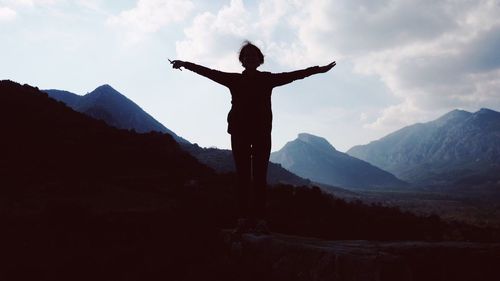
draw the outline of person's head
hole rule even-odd
[[[239,60],[246,69],[255,69],[259,66],[264,63],[264,56],[258,47],[248,41],[245,41],[244,44],[241,49],[239,55]]]

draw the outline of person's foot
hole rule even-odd
[[[240,234],[246,233],[250,231],[250,227],[249,220],[245,218],[238,218],[237,221],[235,229],[233,230],[233,234],[238,235],[242,235]]]
[[[255,234],[259,234],[266,235],[271,233],[266,220],[261,219],[257,221],[254,228],[253,227],[253,231]]]

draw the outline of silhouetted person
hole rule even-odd
[[[325,73],[335,66],[335,62],[322,66],[316,66],[291,72],[279,73],[261,72],[256,69],[264,62],[264,57],[259,48],[247,41],[240,50],[239,59],[245,69],[242,73],[230,73],[214,70],[190,62],[178,60],[171,61],[173,68],[179,69],[183,67],[212,80],[229,88],[232,98],[232,107],[228,115],[228,132],[231,136],[231,143],[238,180],[237,194],[240,214],[235,232],[242,233],[251,230],[260,233],[268,233],[265,210],[266,202],[267,170],[271,147],[272,114],[271,105],[271,94],[274,87],[281,86],[317,73]],[[253,201],[249,198],[253,190]]]

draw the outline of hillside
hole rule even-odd
[[[184,144],[180,146],[192,155],[202,163],[212,168],[219,173],[231,173],[235,172],[235,169],[232,151],[214,148],[202,148],[196,145]],[[303,185],[310,185],[311,181],[302,178],[294,174],[274,163],[269,163],[268,172],[268,184],[275,184],[284,183],[298,186]]]
[[[155,131],[170,134],[180,144],[183,149],[191,154],[202,163],[210,167],[220,173],[226,173],[235,171],[232,155],[230,150],[226,150],[210,148],[202,148],[196,145],[190,143],[183,138],[177,135],[157,121],[132,101],[108,85],[104,85],[83,96],[80,96],[67,91],[55,90],[44,90],[50,97],[63,102],[68,106],[77,111],[96,119],[105,121],[108,125],[123,129],[132,130],[141,133]],[[296,185],[307,185],[311,182],[299,177],[282,168],[281,166],[271,163],[269,167],[268,180],[270,184],[285,183]],[[331,187],[330,190],[342,190]]]
[[[302,177],[311,179],[313,181],[346,188],[355,189],[365,189],[374,188],[378,189],[389,188],[404,188],[407,184],[391,174],[376,167],[368,163],[338,151],[325,139],[309,134],[303,133],[298,135],[297,139],[289,142],[280,150],[271,154],[270,161],[281,164],[285,168],[294,173]]]
[[[11,212],[14,205],[25,213],[28,209],[38,212],[55,202],[65,205],[67,200],[78,206],[100,212],[104,210],[123,210],[167,208],[171,205],[179,207],[175,201],[187,201],[181,207],[192,206],[196,212],[203,210],[203,217],[211,213],[219,224],[231,224],[235,218],[233,192],[235,179],[233,174],[217,174],[211,169],[203,165],[178,145],[169,135],[157,133],[141,134],[110,127],[104,123],[77,112],[43,94],[37,89],[27,85],[22,86],[10,81],[0,81],[0,103],[2,107],[0,113],[3,120],[13,120],[4,126],[5,137],[1,138],[2,146],[6,148],[0,163],[3,198],[7,202],[5,212]],[[369,233],[356,228],[346,227],[350,222],[364,220],[364,227],[369,227],[366,215],[358,216],[365,211],[380,226],[380,219],[388,214],[401,221],[402,226],[414,220],[427,220],[408,214],[398,213],[398,209],[366,206],[358,202],[348,203],[324,193],[317,188],[303,187],[295,189],[287,185],[279,185],[270,189],[269,201],[273,224],[279,229],[296,233],[309,233],[318,236],[331,237],[328,221],[339,220],[340,225],[345,224],[344,233],[368,238],[379,231],[382,236],[389,234],[402,237],[412,234],[406,229],[395,230],[390,227]],[[335,230],[333,238],[342,233]],[[382,212],[388,212],[380,217],[376,216]],[[427,231],[420,231],[415,238]]]
[[[22,86],[9,81],[1,81],[2,92],[0,117],[4,120],[11,120],[3,126],[4,133],[1,142],[5,150],[2,157],[2,173],[6,173],[1,179],[14,179],[16,183],[23,182],[30,185],[40,182],[76,181],[81,182],[140,177],[168,178],[179,183],[209,175],[211,171],[179,148],[178,144],[168,135],[157,133],[152,133],[141,135],[124,130],[112,129],[102,122],[76,112],[61,103],[51,99],[45,94],[29,86]]]
[[[171,135],[179,142],[187,142],[186,140],[178,136],[155,119],[136,104],[125,96],[106,84],[99,87],[86,95],[82,96],[66,91],[52,89],[48,90],[44,90],[50,97],[63,102],[68,106],[79,112],[86,114],[96,119],[105,121],[109,125],[121,129],[134,130],[140,133],[145,133],[154,131],[163,133],[167,133]]]
[[[433,185],[462,187],[479,186],[490,186],[494,189],[500,179],[500,113],[489,109],[482,109],[474,113],[467,112],[462,110],[454,110],[431,122],[412,125],[399,130],[371,143],[351,148],[347,153],[393,173],[400,178],[419,185]]]
[[[228,261],[234,257],[226,251],[220,229],[233,227],[236,219],[234,191],[234,174],[218,175],[181,149],[170,135],[158,133],[139,134],[126,130],[119,130],[71,109],[33,87],[8,81],[0,81],[0,119],[5,120],[0,145],[3,149],[0,161],[0,225],[2,232],[0,242],[0,280],[235,280],[231,274],[234,269]],[[500,240],[498,229],[475,227],[461,223],[443,221],[436,216],[420,216],[375,204],[367,205],[359,201],[348,202],[324,193],[318,188],[279,185],[268,190],[269,225],[275,232],[329,239],[460,241],[467,240],[487,242]],[[308,262],[320,261],[314,257],[307,257]]]

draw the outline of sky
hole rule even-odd
[[[273,93],[273,151],[305,132],[324,137],[338,150],[345,151],[355,145],[369,143],[407,125],[430,121],[456,108],[474,112],[484,107],[500,111],[500,0],[306,0],[214,1],[192,0],[0,0],[0,79],[8,79],[45,89],[60,89],[83,95],[103,84],[108,84],[135,102],[155,118],[177,134],[203,147],[230,148],[226,117],[231,105],[228,89],[190,71],[172,70],[167,59],[186,60],[224,71],[239,72],[243,70],[237,58],[243,40],[250,40],[260,48],[265,56],[265,63],[258,69],[273,72],[284,72],[337,61],[337,66],[327,73],[315,75],[275,89]]]

